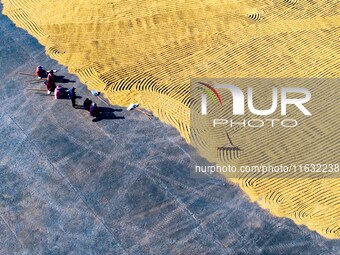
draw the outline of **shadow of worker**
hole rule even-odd
[[[118,116],[113,112],[120,112],[123,110],[121,109],[114,109],[107,107],[99,107],[98,106],[99,110],[96,116],[93,120],[93,122],[97,122],[106,119],[125,119],[125,117],[123,116]]]
[[[73,80],[68,79],[61,75],[57,76],[58,75],[54,75],[55,79],[57,83],[74,83],[77,81]]]

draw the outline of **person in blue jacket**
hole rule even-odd
[[[74,108],[76,108],[76,96],[75,89],[77,88],[73,87],[69,90],[69,97],[71,100],[73,109]]]

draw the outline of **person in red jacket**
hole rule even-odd
[[[39,65],[36,69],[36,74],[39,79],[46,78],[47,76],[47,71],[42,68],[44,67]]]
[[[36,71],[36,76],[39,78],[37,79],[47,78],[49,72],[43,69],[43,66],[39,66],[41,65],[37,66]],[[51,70],[55,73],[58,71],[56,70]]]
[[[48,94],[54,93],[55,89],[56,89],[55,78],[53,74],[53,70],[49,71],[49,72],[47,76],[47,80],[45,82],[46,87],[48,91]]]

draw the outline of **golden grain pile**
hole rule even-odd
[[[335,0],[268,0],[264,1],[246,0],[141,0],[58,0],[1,0],[4,5],[4,14],[39,40],[46,48],[48,55],[69,67],[70,72],[77,74],[88,87],[104,92],[111,103],[125,106],[132,102],[138,102],[142,107],[151,111],[163,121],[176,127],[184,138],[189,142],[189,89],[190,77],[258,77],[267,78],[290,77],[312,77],[337,78],[340,72],[340,2]],[[297,160],[313,160],[309,163],[336,163],[340,156],[336,146],[340,139],[338,130],[339,102],[339,85],[335,84],[331,91],[322,90],[320,83],[311,89],[316,93],[320,93],[320,97],[311,108],[319,111],[313,122],[299,130],[297,134],[287,133],[283,141],[281,133],[274,129],[259,131],[248,130],[233,134],[234,142],[246,149],[235,164],[259,164],[265,161],[273,163],[288,163]],[[329,238],[340,238],[340,179],[259,179],[254,175],[246,178],[233,179],[251,198],[276,216],[289,217],[298,224],[303,224]],[[211,159],[203,149],[199,150],[204,157]],[[328,111],[325,102],[334,110]],[[256,88],[265,93],[265,88]]]

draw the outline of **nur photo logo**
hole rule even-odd
[[[265,164],[291,166],[301,166],[325,162],[331,164],[336,164],[329,154],[324,154],[324,144],[335,150],[335,140],[330,139],[338,125],[338,120],[335,116],[338,94],[337,88],[339,83],[339,79],[295,78],[196,78],[191,80],[190,89],[190,143],[196,148],[211,162],[215,162],[221,165],[228,165],[237,166],[241,161],[244,166],[258,166]],[[242,173],[230,173],[230,176],[237,176]],[[287,175],[289,173],[281,173],[277,176]],[[310,172],[307,176],[314,176]]]

